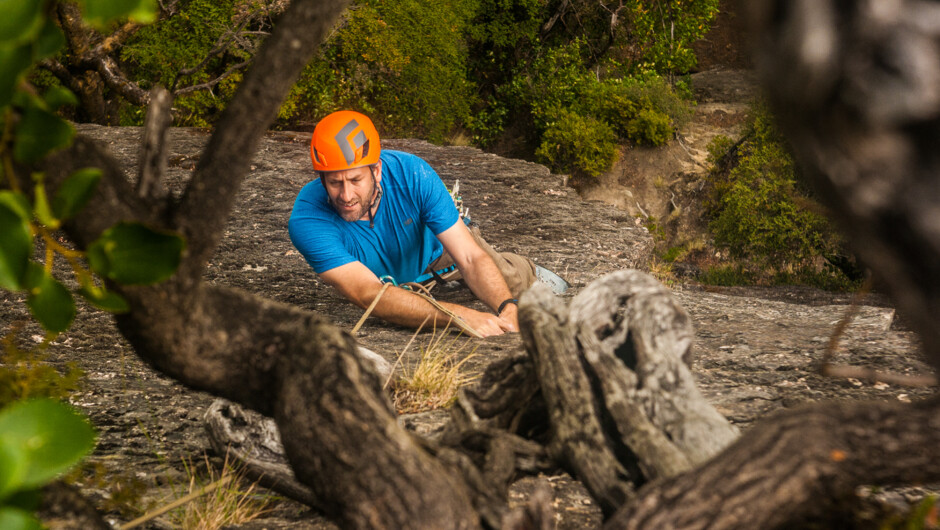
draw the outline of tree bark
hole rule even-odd
[[[940,167],[937,145],[940,140],[940,8],[935,2],[900,0],[891,3],[775,0],[748,4],[756,45],[756,63],[770,100],[804,171],[811,177],[823,199],[852,243],[855,251],[872,270],[880,286],[890,294],[897,307],[923,339],[924,351],[933,368],[940,369],[940,327],[935,324],[940,308],[940,233],[936,219],[940,216],[940,187],[936,186]]]
[[[526,347],[533,358],[552,426],[551,451],[583,482],[608,516],[636,495],[635,488],[655,478],[680,474],[711,457],[737,438],[738,431],[705,401],[698,391],[686,364],[692,337],[690,319],[662,285],[640,271],[620,271],[597,280],[574,298],[569,309],[538,284],[524,294],[520,309],[520,322]]]
[[[787,411],[763,422],[717,457],[693,472],[652,484],[640,491],[636,501],[625,507],[606,523],[605,528],[643,529],[650,528],[696,529],[701,528],[737,529],[798,527],[800,522],[810,519],[825,519],[825,511],[853,492],[856,487],[867,484],[885,485],[927,483],[940,479],[940,410],[935,402],[913,406],[886,402],[823,404]]]

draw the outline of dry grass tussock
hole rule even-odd
[[[421,348],[421,358],[412,369],[403,369],[402,375],[389,386],[393,404],[399,414],[421,412],[449,406],[455,400],[458,389],[474,381],[480,376],[476,373],[466,373],[463,369],[465,363],[476,355],[476,345],[471,346],[473,340],[458,333],[452,333],[449,326],[441,331],[433,330],[427,346]],[[398,357],[401,359],[422,329],[420,327]],[[470,348],[469,353],[464,353]]]
[[[269,506],[273,499],[269,494],[258,492],[258,483],[252,483],[246,489],[243,484],[244,473],[242,469],[230,463],[227,456],[221,470],[217,472],[207,459],[208,477],[200,477],[194,470],[192,464],[187,464],[187,471],[190,478],[186,495],[197,493],[201,490],[207,490],[212,486],[216,487],[170,513],[169,518],[174,525],[185,530],[214,530],[225,527],[244,524],[270,511]]]

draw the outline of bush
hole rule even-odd
[[[652,109],[642,109],[637,113],[635,117],[628,122],[626,133],[627,138],[638,144],[657,146],[666,144],[673,134],[673,129],[669,116]]]
[[[351,108],[368,113],[384,135],[421,137],[440,143],[454,130],[467,122],[475,99],[474,87],[467,70],[467,46],[465,36],[475,3],[470,0],[439,2],[428,0],[405,0],[394,2],[365,0],[350,8],[341,26],[321,48],[318,55],[302,75],[297,88],[288,102],[297,105],[297,111],[283,118],[283,125],[298,119],[317,120],[337,108]]]
[[[180,70],[198,65],[216,45],[217,41],[229,27],[236,8],[234,1],[191,0],[182,4],[178,14],[141,28],[121,50],[121,59],[129,75],[146,90],[157,84],[169,87],[175,85],[177,75]],[[175,98],[174,107],[179,109],[177,125],[205,127],[211,125],[233,94],[242,76],[237,74],[220,83],[212,90],[194,92]],[[181,86],[198,84],[209,81],[222,73],[230,66],[248,59],[249,53],[232,47],[228,52],[212,59],[203,70],[180,79]],[[122,113],[122,125],[142,125],[144,114],[140,109],[125,109]]]
[[[611,127],[605,123],[594,118],[563,110],[559,114],[558,119],[550,123],[542,137],[542,142],[535,155],[554,169],[577,176],[588,176],[595,177],[610,168],[617,156],[617,138]]]
[[[689,119],[691,114],[688,103],[681,99],[660,76],[648,74],[634,77],[599,79],[598,74],[587,69],[585,65],[583,45],[579,40],[566,45],[544,50],[543,54],[518,73],[502,92],[510,107],[530,116],[533,129],[540,134],[540,146],[536,153],[538,160],[549,162],[554,170],[569,171],[574,174],[595,176],[609,169],[599,165],[613,162],[615,148],[602,143],[589,147],[589,141],[605,142],[621,140],[646,145],[663,145],[671,138],[675,127]],[[562,134],[578,135],[566,138]]]
[[[706,207],[711,218],[709,225],[717,245],[730,251],[731,257],[749,262],[755,274],[781,281],[836,285],[847,279],[844,271],[825,264],[836,256],[844,254],[843,242],[824,215],[824,209],[811,197],[794,161],[766,109],[759,105],[753,108],[746,134],[746,140],[737,146],[736,156],[725,156],[720,152],[734,146],[727,137],[718,137],[710,148],[710,160],[717,165],[708,178],[712,189]],[[844,280],[830,282],[821,280],[819,275],[834,274]]]

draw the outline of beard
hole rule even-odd
[[[345,221],[350,222],[361,220],[367,213],[367,205],[362,204],[361,199],[357,199],[354,209],[337,208],[336,203],[333,202],[334,211]]]
[[[372,203],[372,199],[376,196],[376,185],[374,185],[366,196],[357,196],[355,200],[348,204],[330,198],[330,203],[334,210],[344,221],[351,222],[362,220],[368,213],[369,208]]]

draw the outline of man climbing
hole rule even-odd
[[[423,159],[407,153],[380,149],[379,134],[368,117],[353,111],[338,111],[320,121],[314,131],[311,144],[312,165],[320,178],[306,184],[296,198],[289,224],[291,241],[321,278],[358,306],[366,309],[383,290],[383,281],[396,285],[385,289],[373,310],[374,315],[394,323],[418,328],[424,322],[445,325],[455,315],[484,337],[518,330],[516,297],[535,280],[537,267],[529,259],[513,254],[496,252],[479,237],[479,231],[466,225],[440,177]],[[493,314],[450,303],[433,301],[398,286],[432,277],[441,282],[441,275],[448,279],[463,279],[475,295],[494,310]]]

